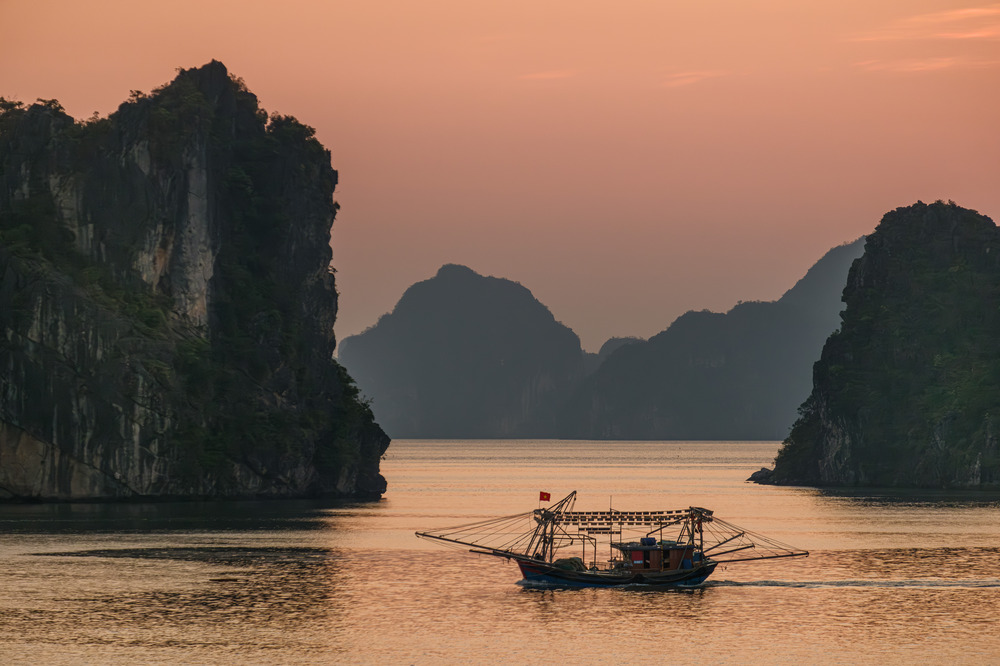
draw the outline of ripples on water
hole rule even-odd
[[[713,663],[996,663],[1000,656],[1000,501],[989,494],[828,493],[807,489],[763,487],[742,483],[749,471],[770,462],[776,443],[473,443],[395,442],[384,467],[391,490],[382,502],[345,504],[303,502],[131,505],[49,505],[0,507],[0,662],[15,664],[125,663],[613,663],[694,661]],[[439,549],[413,537],[413,531],[534,508],[538,490],[562,491],[580,490],[579,508],[662,508],[705,504],[724,518],[812,551],[809,558],[720,566],[705,586],[684,590],[615,589],[541,590],[519,586],[516,566],[499,559]]]

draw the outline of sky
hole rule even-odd
[[[147,92],[173,79],[177,70],[220,60],[249,86],[266,110],[290,115],[315,128],[341,177],[336,198],[341,206],[332,237],[340,301],[337,338],[361,332],[392,308],[406,288],[450,262],[521,282],[594,352],[609,336],[653,336],[688,309],[726,310],[742,300],[775,300],[830,248],[871,232],[885,212],[918,201],[950,200],[1000,220],[1000,3],[934,0],[627,0],[596,2],[588,0],[397,0],[174,0],[160,3],[117,0],[0,0],[0,96],[26,101],[56,98],[77,119],[113,112],[133,89]]]

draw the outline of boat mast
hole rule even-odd
[[[554,547],[556,527],[556,516],[566,510],[568,505],[571,509],[577,493],[573,491],[564,498],[546,509],[537,509],[533,512],[535,520],[538,524],[524,554],[535,558],[536,549],[540,547],[540,559],[547,562],[551,562],[554,555]]]
[[[545,561],[552,562],[553,558],[555,535],[555,521],[554,518],[549,522],[548,536],[546,541],[548,553]]]

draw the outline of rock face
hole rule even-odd
[[[482,276],[463,266],[446,265],[432,278],[409,287],[392,311],[362,334],[343,339],[338,357],[356,378],[361,389],[371,397],[385,429],[395,437],[459,437],[496,438],[533,435],[550,430],[553,401],[565,394],[584,372],[583,354],[578,336],[562,324],[520,284],[503,279]]]
[[[337,301],[328,239],[336,208],[332,198],[337,179],[329,154],[313,137],[313,130],[288,117],[268,116],[243,84],[215,61],[205,67],[182,71],[174,81],[147,96],[138,93],[108,118],[77,124],[53,100],[25,107],[0,100],[0,429],[0,497],[46,499],[165,497],[278,497],[315,495],[376,496],[386,488],[377,465],[389,442],[344,370],[332,358]]]
[[[862,240],[829,250],[794,287],[775,302],[742,302],[727,313],[689,312],[678,318],[669,328],[654,337],[617,349],[580,385],[560,415],[560,437],[596,439],[780,439],[786,435],[800,403],[810,388],[810,369],[827,337],[839,325],[840,297],[851,262],[862,253]]]
[[[1000,359],[995,342],[1000,338],[1000,232],[990,219],[948,202],[929,205],[921,203],[887,213],[867,241],[863,257],[853,264],[844,293],[845,310],[841,330],[829,338],[814,369],[812,393],[800,409],[800,416],[778,455],[772,481],[780,484],[919,487],[994,487],[1000,484],[1000,450],[995,422],[1000,412]]]

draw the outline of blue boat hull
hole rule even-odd
[[[709,558],[691,568],[660,571],[644,571],[640,572],[622,571],[575,571],[562,569],[537,560],[517,559],[517,563],[523,576],[522,584],[533,586],[568,587],[607,587],[640,586],[669,588],[674,587],[688,587],[701,585],[711,574],[718,564]]]

